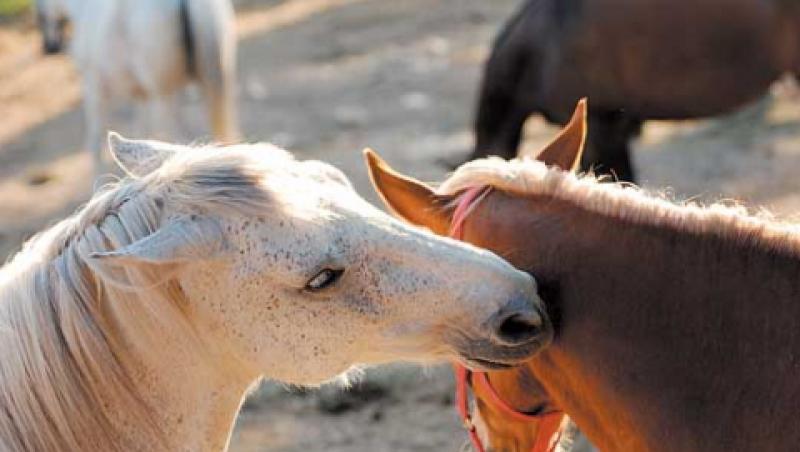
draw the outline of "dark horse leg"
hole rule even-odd
[[[493,154],[508,159],[516,157],[525,120],[538,109],[536,99],[540,99],[542,69],[545,65],[543,48],[549,48],[547,29],[541,24],[542,10],[548,4],[533,0],[522,2],[522,6],[507,22],[495,40],[490,57],[485,66],[480,91],[475,122],[476,146],[469,159],[483,158]]]
[[[513,80],[501,79],[492,70],[487,70],[481,92],[475,126],[476,136],[476,147],[469,160],[495,155],[508,159],[516,157],[518,147],[521,141],[522,129],[525,121],[530,114],[531,110],[520,106],[518,102],[518,95],[515,91]]]
[[[521,139],[524,121],[536,110],[532,97],[538,84],[538,68],[541,64],[533,64],[541,60],[540,52],[530,48],[528,34],[520,25],[524,13],[518,13],[505,27],[495,42],[491,55],[484,69],[475,122],[476,146],[469,160],[495,155],[508,159],[515,158]]]
[[[588,140],[581,164],[581,170],[586,171],[592,169],[595,173],[611,175],[621,181],[636,182],[630,158],[630,140],[641,132],[642,120],[630,117],[619,111],[613,112],[591,112],[588,119]]]

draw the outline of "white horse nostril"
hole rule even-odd
[[[539,328],[542,324],[541,319],[538,315],[530,316],[532,315],[515,314],[507,319],[502,323],[499,331],[502,336],[506,338],[511,338],[515,339],[526,338],[533,334],[537,333]]]
[[[536,310],[531,308],[521,309],[509,309],[505,308],[496,314],[493,324],[493,333],[497,340],[506,345],[523,345],[537,339],[543,331],[544,321],[543,316]]]

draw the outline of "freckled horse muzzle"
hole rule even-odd
[[[467,365],[476,370],[495,370],[513,367],[531,358],[536,352],[550,344],[553,338],[553,327],[540,299],[519,295],[513,299],[494,314],[487,322],[488,337],[484,340],[472,341],[460,347],[462,358]],[[468,190],[462,197],[455,210],[449,236],[460,240],[463,236],[463,223],[472,208],[488,193],[488,189],[482,187]]]
[[[456,382],[456,408],[476,452],[487,452],[478,435],[469,410],[468,395],[470,385],[479,385],[489,397],[489,402],[508,418],[526,422],[535,422],[540,425],[532,452],[553,452],[557,446],[567,418],[559,411],[541,414],[531,414],[519,412],[504,401],[490,384],[486,373],[481,371],[505,369],[521,363],[552,342],[554,333],[552,323],[543,308],[543,303],[538,299],[540,308],[522,299],[516,299],[498,311],[489,321],[493,335],[484,347],[492,351],[493,360],[471,357],[463,358],[471,370],[458,363],[453,363]],[[486,195],[490,189],[485,187],[477,187],[466,191],[461,198],[454,213],[449,236],[460,240],[463,239],[463,224],[472,207]],[[473,356],[482,356],[482,346],[473,344]],[[499,362],[496,356],[501,356]]]
[[[548,316],[535,306],[530,306],[526,300],[517,299],[500,309],[489,321],[494,341],[501,345],[512,347],[524,346],[533,343],[542,343],[544,339],[549,340],[552,335],[552,329]]]
[[[490,319],[489,337],[482,339],[463,342],[459,348],[462,359],[466,365],[474,370],[498,370],[510,368],[523,363],[528,360],[540,350],[551,343],[553,336],[551,324],[547,316],[536,309],[528,311],[509,311],[505,307]]]

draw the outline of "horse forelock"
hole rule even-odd
[[[610,183],[602,180],[590,173],[579,175],[553,167],[548,167],[541,162],[529,159],[518,159],[507,161],[494,157],[470,162],[462,166],[436,190],[441,195],[456,195],[469,188],[477,186],[491,186],[501,190],[520,195],[539,195],[553,197],[602,215],[637,224],[671,227],[692,233],[709,233],[734,240],[750,240],[754,238],[778,250],[800,253],[800,224],[776,220],[772,214],[764,208],[754,213],[731,199],[705,205],[692,200],[680,201],[673,198],[668,191],[653,192],[625,183]]]
[[[262,184],[265,168],[275,171],[292,157],[279,153],[268,157],[251,154],[258,150],[244,147],[228,150],[197,149],[178,154],[153,173],[141,179],[125,179],[100,191],[76,214],[34,237],[0,272],[0,442],[11,451],[36,450],[127,450],[122,438],[125,434],[156,438],[162,437],[151,411],[134,391],[129,370],[123,364],[125,348],[120,346],[108,308],[113,299],[115,310],[127,314],[124,321],[142,327],[142,336],[153,335],[160,327],[186,327],[188,337],[191,329],[181,315],[181,294],[169,277],[147,269],[130,268],[99,272],[91,256],[93,252],[114,250],[144,238],[162,225],[167,201],[203,211],[263,209],[272,200]],[[138,432],[116,432],[111,428],[114,411],[122,407],[137,421]]]
[[[233,208],[243,210],[260,209],[274,200],[263,182],[271,174],[287,171],[293,158],[288,152],[270,145],[232,145],[226,148],[200,147],[178,153],[166,161],[155,171],[143,178],[127,178],[100,188],[91,200],[70,217],[32,237],[12,259],[10,264],[16,264],[20,261],[50,259],[58,255],[74,240],[82,235],[91,227],[103,227],[103,222],[110,217],[120,218],[121,210],[131,210],[132,205],[138,208],[149,207],[152,213],[162,210],[165,199],[203,210]],[[0,270],[0,274],[21,265],[8,265]]]

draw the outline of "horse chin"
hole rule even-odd
[[[475,358],[467,358],[465,357],[460,360],[464,366],[473,371],[483,372],[512,369],[515,365]]]
[[[510,369],[524,364],[535,356],[542,350],[549,346],[553,339],[552,331],[546,328],[544,333],[528,343],[515,346],[508,346],[497,344],[493,340],[483,339],[467,344],[462,343],[458,350],[456,358],[466,367],[474,371],[490,371]]]

